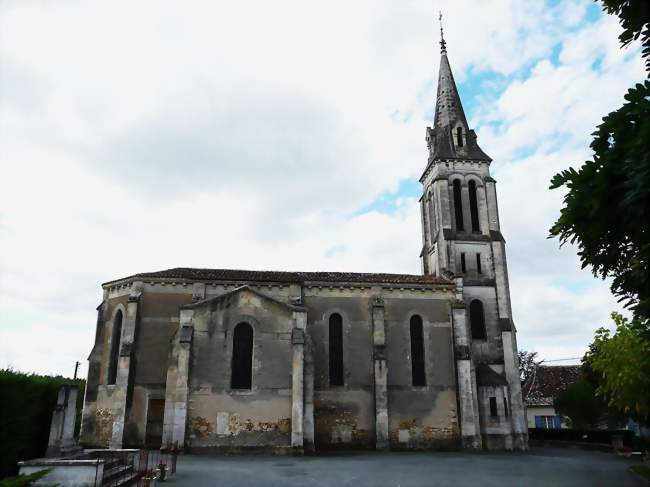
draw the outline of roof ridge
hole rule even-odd
[[[184,279],[199,280],[231,280],[276,282],[335,281],[378,282],[413,284],[451,284],[451,281],[444,277],[419,274],[372,272],[324,271],[288,271],[266,270],[240,269],[176,267],[159,271],[139,273],[126,277],[105,282],[103,285],[108,285],[116,282],[139,278],[143,279],[152,278]]]

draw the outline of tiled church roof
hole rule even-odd
[[[329,272],[303,272],[269,271],[222,269],[174,268],[155,272],[141,273],[104,283],[105,285],[128,279],[146,279],[150,278],[181,279],[200,281],[238,281],[261,282],[287,282],[291,283],[314,282],[343,282],[366,283],[415,284],[451,284],[451,281],[443,277],[424,275],[377,273]]]
[[[577,365],[569,366],[538,366],[535,374],[527,391],[523,390],[527,406],[552,406],[555,398],[570,385],[578,382],[581,378],[581,367]]]

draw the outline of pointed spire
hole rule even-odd
[[[454,158],[491,160],[477,145],[475,132],[469,128],[458,91],[448,59],[442,24],[442,13],[439,12],[441,57],[433,128],[428,130],[428,137],[431,156],[435,158]]]
[[[460,122],[467,131],[468,127],[458,91],[448,59],[446,50],[443,50],[441,54],[435,116],[434,123],[434,127],[455,125]]]

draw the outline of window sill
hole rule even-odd
[[[230,395],[243,395],[241,396],[253,395],[256,391],[253,389],[230,389],[229,391]]]

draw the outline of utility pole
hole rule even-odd
[[[77,361],[75,363],[74,377],[73,380],[76,380],[77,378],[78,369],[81,362]]]

